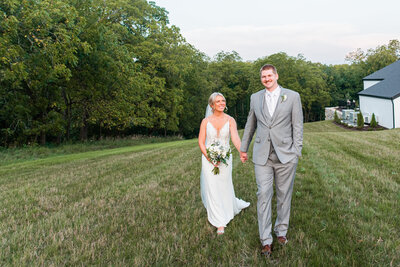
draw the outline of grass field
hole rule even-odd
[[[154,137],[138,136],[132,136],[129,138],[109,138],[95,141],[79,142],[71,144],[64,144],[56,146],[52,145],[44,146],[33,145],[21,148],[11,148],[5,149],[4,147],[0,147],[0,166],[18,162],[24,162],[28,160],[33,160],[55,156],[85,152],[130,146],[135,146],[143,144],[147,144],[181,140],[183,138],[178,136],[162,137]]]
[[[216,236],[215,229],[207,221],[206,212],[201,202],[199,185],[200,155],[196,140],[177,141],[131,145],[122,147],[63,154],[50,152],[40,157],[24,156],[24,151],[19,151],[17,156],[9,155],[0,165],[0,265],[131,265],[220,265],[251,266],[255,265],[294,266],[400,266],[400,129],[374,132],[359,132],[344,130],[329,122],[305,123],[303,156],[299,162],[292,201],[291,225],[288,235],[290,242],[286,247],[275,246],[271,260],[261,257],[256,212],[256,185],[252,163],[241,164],[235,151],[233,178],[237,197],[252,202],[250,206],[230,222],[223,236]],[[6,151],[2,151],[2,156],[8,155]]]

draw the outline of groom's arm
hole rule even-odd
[[[253,98],[254,95],[252,95],[250,103],[250,108],[245,127],[241,145],[240,150],[242,152],[247,153],[250,144],[257,126],[257,119],[255,115],[254,109]]]
[[[300,96],[297,92],[294,102],[292,112],[292,125],[293,143],[296,150],[296,154],[300,157],[301,155],[303,139],[303,116],[301,100]]]

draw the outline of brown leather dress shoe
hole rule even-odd
[[[263,247],[261,251],[261,254],[267,257],[269,257],[270,256],[272,251],[271,249],[271,245],[267,245],[263,246]]]
[[[284,236],[280,236],[278,237],[277,238],[278,242],[280,245],[284,245],[288,243],[288,241],[286,237]]]

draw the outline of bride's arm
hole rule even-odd
[[[198,140],[199,146],[202,153],[207,159],[209,162],[209,157],[208,159],[206,149],[205,143],[206,135],[206,129],[207,119],[203,119],[202,124],[201,122],[200,128]]]
[[[238,151],[240,152],[241,141],[237,130],[237,125],[235,120],[231,117],[230,118],[230,128],[231,138],[232,142]]]

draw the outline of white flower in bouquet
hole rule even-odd
[[[227,161],[229,158],[231,154],[231,150],[230,149],[225,147],[218,141],[214,141],[206,150],[207,151],[207,155],[210,160],[214,165],[218,164],[222,162],[226,165],[228,165]],[[220,173],[219,167],[214,167],[213,172],[216,175]]]

